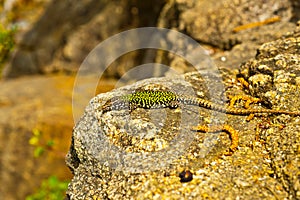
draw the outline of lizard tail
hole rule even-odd
[[[217,111],[223,113],[235,115],[242,115],[257,114],[261,113],[278,114],[285,114],[295,116],[300,116],[300,111],[291,111],[281,110],[261,109],[247,109],[237,108],[227,107],[226,105],[222,105],[211,102],[207,100],[195,97],[185,96],[180,96],[182,97],[178,97],[178,101],[181,103],[188,105],[193,105]]]

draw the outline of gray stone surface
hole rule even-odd
[[[74,177],[68,188],[67,195],[69,199],[167,199],[227,199],[295,199],[300,198],[299,165],[300,167],[299,146],[300,122],[299,117],[292,117],[285,115],[260,115],[247,122],[245,116],[216,115],[208,110],[191,106],[182,107],[174,110],[166,109],[147,110],[143,109],[137,109],[130,113],[125,110],[102,113],[101,106],[111,97],[131,92],[139,88],[160,88],[194,95],[222,103],[226,98],[222,95],[249,95],[262,97],[262,105],[251,105],[256,108],[264,106],[274,109],[296,110],[300,107],[299,56],[299,27],[294,32],[290,33],[285,37],[270,43],[266,43],[260,47],[257,57],[244,64],[238,76],[244,76],[250,83],[249,89],[244,87],[236,81],[236,75],[226,70],[214,71],[213,75],[194,73],[188,73],[181,77],[149,79],[103,94],[99,95],[92,99],[81,119],[74,128],[71,147],[67,157],[67,163],[74,173]],[[230,146],[230,140],[225,133],[214,134],[210,133],[192,133],[189,128],[194,124],[223,123],[230,125],[239,132],[239,149],[231,156],[224,156],[223,152]],[[184,168],[193,171],[194,177],[191,182],[181,183],[178,175]],[[208,85],[217,83],[224,86],[225,94],[218,90],[212,91]],[[220,82],[217,73],[222,76],[224,80]],[[243,106],[243,102],[237,102],[237,106]],[[138,155],[143,155],[145,159],[139,159]],[[258,79],[266,76],[271,76],[265,79]],[[167,149],[171,151],[171,156],[169,156]]]

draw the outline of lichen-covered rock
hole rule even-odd
[[[299,74],[300,76],[300,28],[298,27],[295,31],[288,33],[282,38],[262,45],[258,50],[256,58],[250,60],[241,66],[240,75],[249,82],[249,91],[251,94],[263,99],[273,105],[277,105],[292,104],[297,103],[298,96],[297,95],[298,85],[300,81]],[[288,98],[289,94],[295,94],[294,98]]]
[[[259,49],[256,58],[250,60],[241,67],[239,75],[245,78],[249,83],[249,93],[262,99],[274,108],[282,108],[292,110],[299,110],[300,106],[300,48],[300,27],[298,27],[292,32],[288,33],[282,38],[262,45]],[[266,142],[266,149],[269,153],[272,171],[274,171],[274,175],[280,182],[291,197],[300,198],[300,182],[296,175],[299,174],[300,159],[299,148],[300,136],[298,120],[290,130],[283,128],[282,130],[274,127],[262,132],[261,136]],[[273,123],[282,123],[282,119],[275,120]]]
[[[181,77],[149,79],[94,97],[86,108],[85,113],[75,127],[72,138],[72,145],[68,154],[67,161],[68,165],[74,173],[74,177],[69,186],[67,196],[71,199],[145,199],[149,198],[160,199],[170,198],[175,199],[226,199],[295,199],[300,198],[299,168],[300,164],[299,150],[300,136],[300,122],[299,117],[292,117],[285,115],[258,115],[248,122],[245,116],[234,116],[214,113],[206,109],[190,106],[183,106],[177,109],[136,109],[131,112],[124,110],[119,110],[103,113],[100,108],[111,97],[129,93],[141,88],[157,88],[189,94],[221,103],[225,100],[223,95],[251,94],[262,98],[262,105],[252,105],[257,108],[263,105],[275,109],[299,110],[300,105],[299,58],[297,53],[299,46],[298,29],[284,38],[262,46],[259,52],[267,52],[265,57],[258,55],[256,59],[251,60],[243,65],[239,76],[243,76],[249,83],[249,88],[244,88],[237,81],[235,75],[230,73],[226,70],[214,71],[213,76],[206,73],[188,73]],[[229,147],[230,141],[226,133],[197,133],[190,131],[190,127],[198,123],[205,124],[225,123],[230,125],[239,132],[239,149],[231,156],[222,156],[224,151]],[[193,172],[193,179],[189,182],[181,182],[180,174],[184,169]],[[268,48],[277,54],[268,54]],[[235,106],[243,106],[242,101]],[[297,41],[292,44],[284,41]],[[216,88],[207,87],[218,84]],[[224,78],[222,82],[219,75]],[[288,47],[286,52],[284,46]]]
[[[208,92],[205,87],[205,81],[196,74],[185,77],[169,78],[149,79],[114,91],[106,94],[99,95],[92,100],[85,113],[74,129],[71,149],[68,155],[67,162],[69,166],[76,176],[73,180],[69,187],[68,196],[72,199],[85,199],[89,197],[108,198],[123,198],[130,199],[135,195],[136,197],[143,194],[140,184],[149,179],[160,179],[173,173],[170,180],[166,179],[175,183],[180,183],[176,173],[188,165],[188,160],[192,160],[197,156],[204,157],[212,147],[210,143],[217,142],[212,139],[205,142],[209,147],[191,141],[194,135],[188,127],[193,125],[197,125],[199,120],[205,116],[200,117],[193,108],[181,112],[169,110],[165,111],[159,109],[151,110],[146,110],[140,109],[133,111],[129,114],[127,110],[113,111],[104,114],[101,110],[101,107],[110,97],[122,95],[137,89],[166,89],[192,95],[195,88],[200,87],[203,95]],[[225,145],[217,145],[219,149],[225,150]],[[193,88],[187,84],[194,82]],[[204,140],[204,137],[198,137],[198,140]],[[228,138],[224,141],[229,142]],[[214,158],[217,155],[212,154]],[[188,149],[188,153],[184,153]],[[85,181],[84,185],[81,181]]]

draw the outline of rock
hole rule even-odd
[[[34,25],[32,29],[25,33],[12,56],[11,60],[5,68],[3,75],[8,78],[31,74],[39,74],[52,73],[58,71],[63,71],[72,72],[77,71],[80,65],[84,59],[93,48],[108,37],[118,33],[126,27],[154,26],[160,9],[165,2],[157,0],[155,2],[143,3],[132,0],[113,1],[101,0],[90,0],[66,2],[67,1],[52,0],[49,4],[46,10],[40,18]],[[124,59],[128,61],[137,59],[138,55],[134,54]],[[115,67],[120,65],[118,62]]]
[[[63,43],[63,38],[80,25],[88,21],[98,12],[103,8],[102,5],[105,4],[106,0],[100,1],[96,1],[90,0],[74,2],[71,3],[54,0],[49,4],[45,13],[36,23],[32,29],[25,34],[16,51],[12,59],[12,65],[8,65],[4,75],[7,77],[14,77],[26,74],[43,73],[43,67],[49,65],[53,59],[54,53]],[[23,60],[28,62],[19,63],[15,60]]]
[[[249,81],[249,93],[262,99],[274,108],[282,108],[290,110],[299,110],[300,105],[299,101],[300,97],[299,89],[300,71],[300,27],[298,26],[295,30],[286,34],[280,39],[264,44],[259,48],[256,57],[250,60],[241,66],[239,75]],[[278,179],[284,190],[288,192],[291,198],[299,199],[300,184],[299,177],[295,176],[299,171],[299,166],[300,162],[299,157],[299,134],[298,126],[299,120],[292,120],[292,123],[284,124],[288,126],[282,130],[274,127],[262,132],[261,137],[266,143],[266,149],[269,153],[270,159],[270,167],[274,173],[271,175]],[[282,119],[278,119],[273,123],[282,123]]]
[[[185,33],[205,45],[212,54],[218,66],[222,66],[237,69],[239,64],[254,56],[259,45],[265,42],[279,38],[285,32],[292,30],[295,21],[299,16],[298,12],[299,6],[297,2],[291,0],[262,2],[258,0],[249,2],[245,1],[234,1],[222,0],[216,4],[209,1],[191,1],[181,0],[146,2],[141,2],[133,0],[124,0],[116,2],[103,0],[99,1],[88,0],[70,5],[65,2],[52,0],[45,12],[31,30],[27,32],[16,48],[11,60],[7,65],[3,73],[4,77],[15,77],[26,74],[51,73],[58,71],[76,72],[84,59],[97,44],[111,36],[120,32],[125,29],[147,26],[158,26],[173,29]],[[142,63],[157,61],[169,65],[180,72],[187,72],[195,70],[186,63],[178,60],[175,56],[169,53],[164,53],[146,50],[130,53],[122,56],[111,65],[106,72],[105,76],[121,77],[132,68]],[[153,75],[160,76],[165,74],[165,70],[152,70]],[[250,26],[259,22],[263,24],[252,27]],[[238,31],[233,30],[246,25]],[[266,21],[273,19],[273,24]],[[127,79],[134,79],[133,76]]]
[[[274,105],[284,104],[288,101],[297,101],[296,98],[289,99],[283,95],[288,93],[288,95],[297,91],[297,85],[299,82],[299,65],[300,55],[299,57],[300,50],[299,46],[300,40],[300,30],[298,26],[297,29],[287,34],[280,39],[264,44],[258,49],[258,52],[255,58],[250,60],[241,66],[240,73],[239,75],[246,79],[250,83],[249,88],[249,92],[253,95],[255,95]],[[290,102],[289,104],[298,103],[296,102]],[[274,96],[278,96],[275,99]]]
[[[256,58],[243,65],[240,73],[248,80],[250,85],[248,89],[241,86],[236,79],[236,75],[225,70],[199,74],[199,72],[188,73],[180,77],[146,79],[135,84],[120,88],[108,93],[99,95],[92,99],[81,119],[74,128],[71,147],[66,160],[74,175],[67,192],[68,199],[85,199],[89,198],[110,199],[145,199],[149,198],[194,199],[210,198],[215,199],[270,199],[274,198],[285,199],[299,199],[299,142],[300,124],[299,117],[292,117],[284,115],[270,115],[256,116],[249,122],[245,120],[245,116],[235,116],[212,113],[208,110],[190,106],[182,107],[178,109],[157,109],[151,110],[137,109],[129,113],[125,110],[102,113],[101,106],[112,97],[132,92],[140,88],[159,88],[197,96],[221,103],[225,100],[223,95],[245,95],[249,93],[253,96],[261,96],[269,91],[275,91],[277,95],[269,95],[267,103],[264,97],[262,104],[274,109],[297,110],[300,106],[300,90],[298,57],[297,53],[299,47],[298,30],[284,38],[262,45]],[[239,148],[232,156],[222,156],[223,152],[230,146],[230,140],[226,134],[198,133],[191,132],[189,127],[199,123],[204,124],[226,123],[230,125],[239,132]],[[193,180],[186,183],[181,183],[179,175],[184,169],[193,172]],[[270,77],[264,79],[269,87],[259,84],[254,88],[256,78],[250,78],[259,74]],[[262,105],[252,105],[257,108]],[[239,106],[244,105],[240,101]],[[264,57],[262,53],[269,56]]]
[[[256,55],[256,49],[263,43],[277,39],[284,33],[293,30],[295,22],[291,22],[297,14],[298,5],[288,0],[284,1],[277,1],[277,0],[265,2],[259,1],[232,1],[224,0],[216,2],[208,1],[173,0],[168,2],[162,11],[158,24],[161,27],[173,29],[183,32],[202,44],[212,56],[217,65],[231,69],[237,69],[242,62],[244,62]],[[158,55],[158,60],[169,60],[170,66],[176,68],[177,65],[186,66],[186,68],[182,67],[181,71],[188,72],[193,70],[187,63],[181,62],[181,64],[172,61],[178,59],[173,55],[167,52],[164,56]],[[263,23],[273,19],[273,23]],[[261,22],[261,24],[251,27],[253,24]],[[237,31],[233,31],[239,27],[244,27]]]
[[[181,1],[175,1],[179,8],[180,13],[179,18],[179,30],[186,30],[188,34],[199,41],[217,46],[224,49],[229,49],[236,44],[243,42],[246,40],[265,40],[261,37],[250,35],[249,33],[245,34],[249,29],[243,29],[246,31],[239,31],[234,34],[234,29],[239,26],[255,22],[259,22],[274,17],[274,13],[280,17],[280,21],[287,22],[291,19],[292,8],[290,3],[288,0],[284,1],[270,1],[266,2],[256,1],[238,1],[234,2],[226,0],[222,0],[217,3],[209,1],[194,1],[194,7],[187,6],[191,2],[179,0]],[[260,33],[266,36],[266,35],[262,30]]]

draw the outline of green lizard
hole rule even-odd
[[[236,108],[217,104],[207,100],[191,96],[183,95],[174,93],[170,91],[150,90],[144,90],[140,91],[137,91],[133,93],[121,96],[114,97],[105,103],[102,108],[103,113],[114,110],[119,110],[128,109],[131,111],[137,108],[143,108],[147,109],[156,108],[177,108],[180,104],[197,106],[216,111],[223,113],[234,115],[245,115],[261,113],[278,114],[285,114],[295,116],[300,116],[300,111],[273,110],[271,109],[250,109]]]
[[[300,116],[300,111],[273,110],[271,109],[251,109],[235,108],[231,106],[226,106],[214,103],[210,101],[196,97],[178,94],[170,91],[152,90],[140,90],[133,93],[121,96],[117,96],[112,98],[103,105],[102,108],[103,113],[114,110],[121,110],[128,109],[131,111],[137,108],[143,108],[147,109],[158,108],[169,108],[173,109],[178,107],[182,104],[187,105],[192,105],[208,109],[217,111],[223,113],[234,115],[247,115],[263,113],[274,114],[285,114],[295,116]],[[224,124],[226,125],[218,125],[210,127],[206,125],[200,125],[192,128],[193,131],[210,132],[217,132],[224,131],[228,133],[231,139],[231,144],[228,151],[224,155],[230,155],[237,149],[238,145],[238,132],[234,130],[231,126]]]

